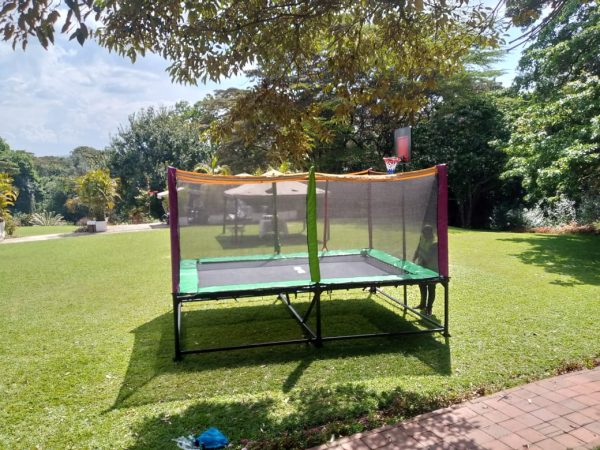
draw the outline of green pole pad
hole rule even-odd
[[[306,202],[307,241],[308,255],[309,264],[311,279],[312,283],[319,283],[321,279],[318,252],[317,227],[317,203],[316,184],[315,171],[314,167],[311,167],[309,173]]]

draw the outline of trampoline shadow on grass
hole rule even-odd
[[[309,389],[317,385],[352,383],[378,378],[431,375],[449,375],[451,371],[449,342],[440,335],[425,335],[326,342],[322,349],[303,344],[193,355],[178,363],[173,362],[173,330],[172,313],[166,313],[134,330],[135,338],[126,375],[112,409],[169,401],[277,391],[285,393],[300,389]],[[184,313],[184,342],[194,346],[209,347],[281,339],[293,339],[302,337],[302,331],[283,306],[268,298],[264,299],[247,299],[232,306],[233,301],[213,302],[191,305]],[[425,327],[421,322],[380,300],[367,300],[368,293],[361,292],[349,299],[323,299],[323,334],[332,335],[397,330],[413,331]],[[300,313],[308,307],[308,299],[299,297],[295,303]]]

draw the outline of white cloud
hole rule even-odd
[[[7,140],[12,148],[29,150],[39,155],[66,154],[78,145],[89,145],[100,149],[108,144],[110,135],[116,134],[120,125],[125,124],[129,115],[144,107],[161,105],[168,106],[182,100],[194,102],[199,100],[212,90],[236,85],[246,87],[250,84],[245,78],[227,80],[222,84],[211,83],[205,86],[186,86],[173,84],[165,70],[167,63],[155,55],[140,59],[135,65],[89,41],[82,47],[62,36],[57,39],[56,45],[45,51],[38,44],[32,43],[25,52],[18,50],[13,52],[7,43],[0,44],[0,136]]]

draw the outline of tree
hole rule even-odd
[[[565,5],[562,11],[537,37],[536,41],[525,50],[519,64],[519,71],[514,83],[514,88],[523,93],[531,93],[543,97],[553,94],[557,87],[579,79],[582,74],[600,76],[600,57],[597,49],[600,44],[600,12],[597,4],[587,4],[574,0],[569,0]]]
[[[404,2],[337,0],[274,0],[181,2],[173,0],[145,3],[141,14],[139,3],[131,0],[93,2],[89,0],[75,0],[66,4],[68,15],[63,19],[55,4],[42,0],[29,7],[10,2],[0,14],[0,29],[4,28],[4,39],[23,45],[34,34],[44,47],[52,43],[55,27],[64,24],[63,30],[82,43],[92,34],[104,47],[133,59],[148,52],[159,54],[172,63],[168,69],[174,81],[191,83],[220,79],[247,71],[249,67],[261,69],[261,77],[256,86],[239,99],[231,115],[233,122],[260,123],[262,127],[247,127],[247,133],[268,131],[272,139],[266,140],[269,152],[282,155],[282,159],[299,163],[305,159],[312,146],[314,134],[328,131],[319,126],[320,109],[296,99],[290,73],[322,92],[329,92],[351,104],[371,104],[375,111],[385,108],[392,110],[394,116],[410,116],[418,113],[426,102],[427,92],[435,87],[436,81],[461,69],[461,60],[473,47],[492,45],[497,42],[495,18],[485,6],[478,3],[471,6],[464,0],[408,0]],[[99,27],[91,34],[84,20],[92,13]],[[335,115],[347,116],[347,107],[342,104],[334,110]],[[396,84],[401,84],[403,94],[392,96],[390,89]]]
[[[117,191],[118,184],[116,179],[111,179],[109,170],[103,169],[96,169],[76,179],[78,199],[83,205],[87,207],[96,220],[100,221],[104,221],[107,213],[115,207],[115,200],[118,196]]]
[[[402,3],[384,1],[356,2],[349,0],[272,1],[267,4],[261,1],[210,1],[182,3],[173,0],[146,3],[141,14],[139,4],[131,0],[94,2],[90,0],[75,0],[59,6],[67,9],[67,16],[61,16],[58,4],[45,0],[32,3],[14,0],[6,2],[0,13],[0,24],[4,40],[25,46],[34,35],[45,48],[54,42],[55,27],[62,25],[61,32],[68,33],[81,44],[92,35],[103,45],[133,59],[149,51],[162,55],[173,63],[169,69],[175,80],[193,82],[199,78],[215,80],[244,71],[248,64],[271,62],[271,77],[287,73],[291,67],[301,65],[321,55],[330,61],[330,67],[339,77],[348,79],[353,66],[367,63],[383,68],[387,63],[373,59],[372,51],[380,52],[397,62],[403,61],[400,56],[417,55],[410,47],[417,47],[422,56],[445,56],[446,62],[429,60],[425,65],[445,67],[453,65],[451,52],[472,43],[473,39],[487,39],[488,10],[480,6],[469,8],[464,7],[465,2],[412,0]],[[92,14],[98,27],[93,34],[85,21]],[[438,45],[444,41],[451,46],[442,54]],[[460,42],[466,36],[469,42]]]
[[[233,111],[239,101],[247,95],[247,91],[242,89],[230,88],[225,90],[217,90],[200,100],[189,109],[188,116],[196,123],[201,132],[203,141],[209,150],[209,154],[217,158],[219,165],[228,166],[233,173],[247,172],[251,173],[259,167],[265,167],[270,163],[268,151],[272,134],[258,131],[264,124],[255,117],[250,120],[246,120],[242,118],[233,119]]]
[[[515,81],[514,95],[519,97],[518,108],[513,108],[512,135],[505,148],[509,158],[506,175],[519,177],[528,193],[528,199],[533,203],[553,203],[563,195],[578,203],[590,198],[597,200],[600,196],[600,108],[600,55],[597,50],[600,39],[600,10],[597,4],[588,4],[570,0],[566,5],[561,14],[555,17],[547,28],[540,33],[536,40],[524,53],[519,65],[521,72]]]
[[[426,167],[442,162],[448,163],[449,189],[450,198],[458,214],[458,223],[464,227],[471,227],[474,223],[474,213],[479,210],[478,225],[484,225],[483,221],[487,218],[492,206],[486,197],[500,186],[500,176],[506,156],[492,142],[508,137],[503,117],[492,95],[488,93],[459,96],[448,98],[434,109],[429,118],[416,126],[414,130],[413,143],[414,164],[418,167]]]
[[[494,10],[497,11],[502,4],[505,3],[505,15],[509,20],[509,24],[520,28],[524,31],[521,36],[511,42],[516,47],[528,42],[536,39],[541,35],[552,29],[552,25],[556,18],[564,14],[566,10],[570,9],[574,2],[573,0],[499,0]],[[575,0],[579,4],[590,4],[598,0]]]
[[[600,77],[590,75],[568,83],[557,89],[555,95],[545,100],[537,97],[524,99],[519,109],[513,112],[512,134],[505,148],[509,158],[506,175],[520,177],[527,192],[527,199],[534,203],[541,202],[553,203],[563,195],[579,203],[586,197],[600,199]]]
[[[152,108],[144,109],[130,116],[128,126],[120,128],[108,147],[110,172],[119,179],[123,209],[127,209],[136,205],[136,198],[141,188],[150,191],[161,191],[165,189],[167,168],[171,165],[186,170],[191,170],[199,163],[208,161],[210,157],[210,145],[201,138],[202,128],[190,116],[190,106],[186,103],[181,103],[172,108]],[[153,214],[161,215],[160,206],[157,201],[153,206]]]
[[[14,180],[14,186],[20,194],[14,206],[15,210],[26,213],[30,213],[35,211],[36,203],[36,197],[40,196],[39,179],[34,162],[35,158],[33,154],[22,150],[13,150],[6,144],[4,147],[4,151],[0,151],[0,168],[4,172],[10,174]]]
[[[107,168],[107,153],[88,146],[79,146],[72,150],[69,156],[69,160],[73,167],[76,176],[80,176],[92,170]]]

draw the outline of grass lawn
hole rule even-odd
[[[43,235],[51,234],[68,233],[75,232],[79,227],[72,225],[59,225],[55,226],[35,226],[17,227],[16,231],[12,237],[15,238]]]
[[[173,363],[169,244],[167,229],[146,232],[103,235],[0,246],[0,448],[106,448],[153,449],[176,448],[171,439],[217,426],[234,441],[234,448],[242,448],[246,438],[258,442],[253,448],[300,448],[339,431],[348,433],[437,407],[477,392],[489,392],[549,375],[567,364],[587,362],[600,356],[600,301],[600,238],[596,236],[559,236],[451,230],[450,238],[451,286],[450,339],[436,336],[330,342],[321,350],[301,345],[189,356],[180,364]],[[273,298],[205,303],[185,308],[186,337],[192,345],[219,344],[245,339],[274,339],[298,336],[299,328]],[[368,293],[358,290],[337,292],[323,300],[324,332],[338,326],[350,330],[405,324],[383,301],[366,301]],[[433,313],[442,316],[440,300]],[[413,303],[418,289],[410,288]],[[300,310],[308,299],[299,297]]]

